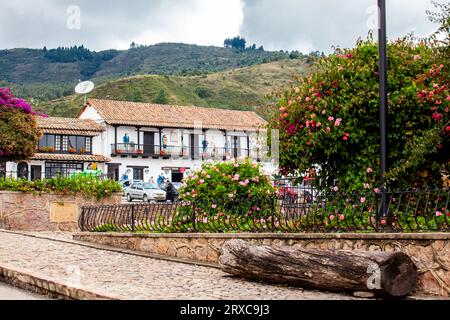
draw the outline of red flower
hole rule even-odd
[[[442,115],[438,113],[434,113],[432,116],[433,119],[439,121],[442,117]]]

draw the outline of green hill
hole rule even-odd
[[[286,85],[297,75],[303,74],[308,70],[304,59],[286,59],[283,60],[205,75],[197,76],[173,76],[149,75],[135,76],[106,82],[99,85],[88,97],[93,98],[123,100],[141,102],[154,102],[183,105],[196,105],[196,106],[251,110],[257,105],[266,102],[266,96]],[[72,95],[61,99],[35,104],[35,108],[54,116],[76,116],[83,103],[83,96]]]
[[[46,49],[22,49],[0,50],[0,86],[13,86],[17,95],[28,99],[33,98],[42,101],[55,99],[71,94],[74,86],[81,80],[94,80],[97,84],[108,80],[144,74],[168,75],[172,76],[185,75],[198,75],[211,73],[269,62],[287,58],[288,54],[284,52],[273,52],[251,49],[240,50],[228,48],[172,43],[162,43],[157,45],[147,46],[139,46],[122,51],[112,50],[93,52],[82,46],[68,48]]]

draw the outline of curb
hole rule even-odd
[[[47,277],[9,266],[10,265],[0,264],[0,281],[1,281],[16,287],[55,299],[70,300],[122,300],[123,298],[100,292],[94,292],[86,289],[73,286],[55,281]]]

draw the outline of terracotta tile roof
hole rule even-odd
[[[87,104],[93,107],[108,124],[125,125],[133,125],[159,127],[188,128],[195,128],[201,125],[204,129],[233,130],[257,130],[268,123],[253,111],[241,111],[222,109],[207,108],[191,106],[161,105],[155,104],[93,99],[89,99]]]
[[[110,158],[100,155],[86,155],[64,154],[52,154],[38,153],[33,156],[32,160],[43,160],[66,161],[71,161],[94,162],[110,162],[111,160]]]
[[[101,125],[91,120],[84,120],[73,118],[62,118],[54,117],[44,118],[40,117],[37,119],[39,127],[45,133],[51,134],[74,135],[98,136],[104,129]]]

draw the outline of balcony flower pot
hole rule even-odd
[[[123,152],[119,149],[117,149],[115,150],[116,154],[120,154]]]
[[[78,151],[74,148],[70,148],[69,147],[68,152],[73,154],[77,152]]]
[[[143,150],[138,150],[137,153],[139,155],[143,155]]]

